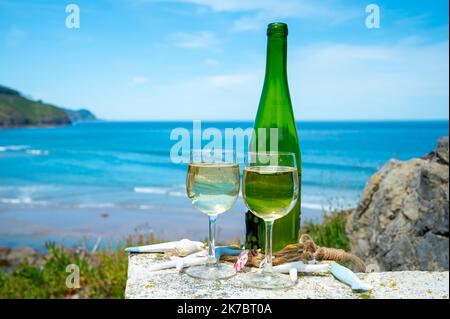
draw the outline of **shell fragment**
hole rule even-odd
[[[191,241],[188,239],[181,239],[183,240],[156,244],[143,246],[129,247],[125,249],[126,252],[131,253],[163,253],[171,251],[175,251],[180,256],[186,256],[192,253],[200,250],[204,248],[204,243],[196,241]]]
[[[296,269],[297,272],[318,273],[330,271],[330,265],[325,263],[323,264],[317,264],[309,265],[311,264],[306,264],[300,261],[296,261],[298,262],[292,262],[279,265],[273,267],[273,271],[277,272],[286,273],[290,273],[291,269]]]

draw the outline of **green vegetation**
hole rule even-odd
[[[309,221],[305,222],[302,228],[302,232],[307,233],[310,235],[317,245],[326,247],[343,249],[345,250],[349,250],[349,241],[346,234],[345,230],[345,226],[348,212],[337,212],[332,214],[328,214],[324,215],[324,221],[320,224],[314,223]]]
[[[0,127],[35,125],[42,125],[65,124],[71,123],[70,122],[69,118],[65,111],[55,106],[37,101],[33,101],[20,95],[17,91],[0,86]]]
[[[34,126],[60,125],[69,124],[73,121],[94,120],[96,119],[92,113],[84,109],[76,111],[63,109],[56,106],[38,101],[32,100],[24,96],[18,91],[0,85],[0,128],[11,127]]]
[[[151,244],[157,242],[152,234],[145,236],[141,235],[133,237],[129,236],[126,244],[113,249],[104,249],[91,253],[84,249],[77,251],[58,246],[53,243],[47,244],[48,254],[41,263],[31,264],[26,260],[10,272],[0,272],[0,299],[13,298],[117,298],[123,298],[126,284],[127,272],[127,253],[123,250],[126,246]],[[80,289],[71,289],[66,287],[66,279],[71,273],[66,271],[66,267],[71,264],[79,266],[80,284]]]
[[[80,298],[122,298],[124,291],[126,279],[127,263],[127,257],[123,249],[111,250],[103,250],[93,254],[83,253],[78,253],[53,245],[48,245],[48,256],[46,256],[42,266],[32,265],[26,261],[16,269],[10,273],[4,272],[0,273],[0,299],[5,298],[69,298],[73,297]],[[66,267],[71,264],[78,265],[80,272],[80,289],[69,289],[66,285],[66,279],[70,272],[66,272]]]
[[[93,121],[97,120],[94,114],[90,112],[91,111],[85,109],[75,110],[64,109],[64,110],[67,114],[68,115],[71,122],[88,121]]]
[[[26,261],[10,272],[0,272],[0,299],[5,298],[123,298],[127,275],[127,255],[124,250],[124,246],[151,244],[157,242],[154,235],[145,236],[141,235],[128,238],[126,245],[102,250],[92,253],[86,250],[76,251],[52,244],[47,245],[48,254],[41,263],[31,264]],[[307,222],[302,231],[309,233],[318,245],[337,248],[348,249],[348,241],[345,235],[345,225],[346,213],[338,213],[331,215],[326,215],[323,224]],[[66,285],[66,278],[70,273],[65,271],[68,264],[76,264],[80,270],[80,289],[69,289]]]

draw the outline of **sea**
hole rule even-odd
[[[130,235],[134,236],[152,233],[160,240],[172,240],[186,238],[199,240],[207,237],[207,217],[193,208],[185,193],[186,163],[173,163],[169,154],[177,140],[170,136],[175,129],[185,129],[192,135],[193,122],[124,122],[98,121],[51,128],[0,129],[0,247],[30,246],[40,249],[49,242],[92,247],[98,245],[114,245],[122,242]],[[438,138],[448,134],[449,121],[348,121],[332,122],[306,121],[297,123],[302,159],[302,221],[309,220],[320,221],[324,213],[355,207],[362,191],[370,176],[392,159],[404,160],[425,155],[435,147]],[[218,218],[218,233],[220,241],[244,237],[245,231],[244,219],[245,205],[240,197],[236,205]],[[202,128],[215,128],[222,132],[227,128],[251,128],[253,122],[201,122]]]

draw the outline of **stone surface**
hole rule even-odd
[[[435,151],[422,158],[418,158],[403,162],[394,160],[389,161],[383,168],[372,176],[363,191],[360,202],[357,208],[348,218],[346,228],[350,242],[352,252],[362,258],[371,267],[380,271],[389,270],[448,270],[449,266],[449,177],[448,154],[448,137],[439,140]]]
[[[447,135],[446,137],[442,137],[438,142],[438,144],[436,150],[436,154],[444,163],[449,164],[449,138]]]
[[[163,262],[162,258],[156,254],[130,254],[129,259],[127,284],[125,294],[125,298],[212,298],[216,299],[235,298],[242,299],[265,298],[371,298],[449,298],[449,272],[433,272],[413,271],[358,274],[362,281],[372,284],[373,290],[367,293],[355,293],[346,285],[338,281],[331,274],[315,275],[300,275],[296,286],[285,290],[263,290],[244,287],[241,280],[244,275],[240,273],[231,279],[220,281],[206,281],[191,278],[184,273],[173,269],[163,270],[149,273],[148,268],[156,263]]]

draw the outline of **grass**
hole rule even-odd
[[[149,244],[158,242],[151,233],[148,237],[141,235],[128,238],[126,245],[102,250],[92,253],[84,249],[77,251],[65,248],[52,243],[47,245],[48,254],[43,261],[42,265],[31,265],[26,261],[11,272],[0,272],[0,299],[11,298],[123,298],[127,275],[127,255],[124,250],[125,246]],[[332,215],[326,215],[323,224],[317,224],[310,222],[305,223],[301,231],[309,233],[317,245],[337,248],[348,249],[348,241],[345,234],[345,225],[346,213],[337,213]],[[71,272],[66,272],[66,267],[71,264],[79,266],[80,282],[80,288],[75,289],[66,287],[66,281]]]
[[[349,241],[346,234],[345,230],[345,226],[348,212],[337,212],[332,214],[328,214],[324,215],[324,221],[320,224],[309,221],[305,222],[302,228],[302,232],[309,234],[317,245],[326,247],[343,249],[346,250],[350,250]]]
[[[126,245],[100,250],[92,254],[84,249],[77,251],[65,248],[52,243],[46,245],[48,253],[41,265],[30,265],[27,260],[11,272],[0,272],[0,299],[13,298],[85,298],[123,298],[127,275],[127,254],[124,250],[124,246],[151,244],[157,241],[151,233],[147,238],[141,235],[135,238],[129,237]],[[66,267],[72,264],[79,268],[79,288],[68,288],[66,284],[67,277],[74,272],[67,272]]]
[[[125,287],[126,275],[126,262],[127,258],[124,250],[109,251],[105,250],[91,255],[68,251],[62,247],[51,244],[47,248],[49,253],[41,267],[31,265],[26,261],[11,273],[0,273],[0,298],[69,298],[73,297],[80,298],[121,298]],[[71,264],[79,266],[80,282],[80,289],[71,289],[66,286],[67,277],[72,273],[66,271],[66,267]]]

